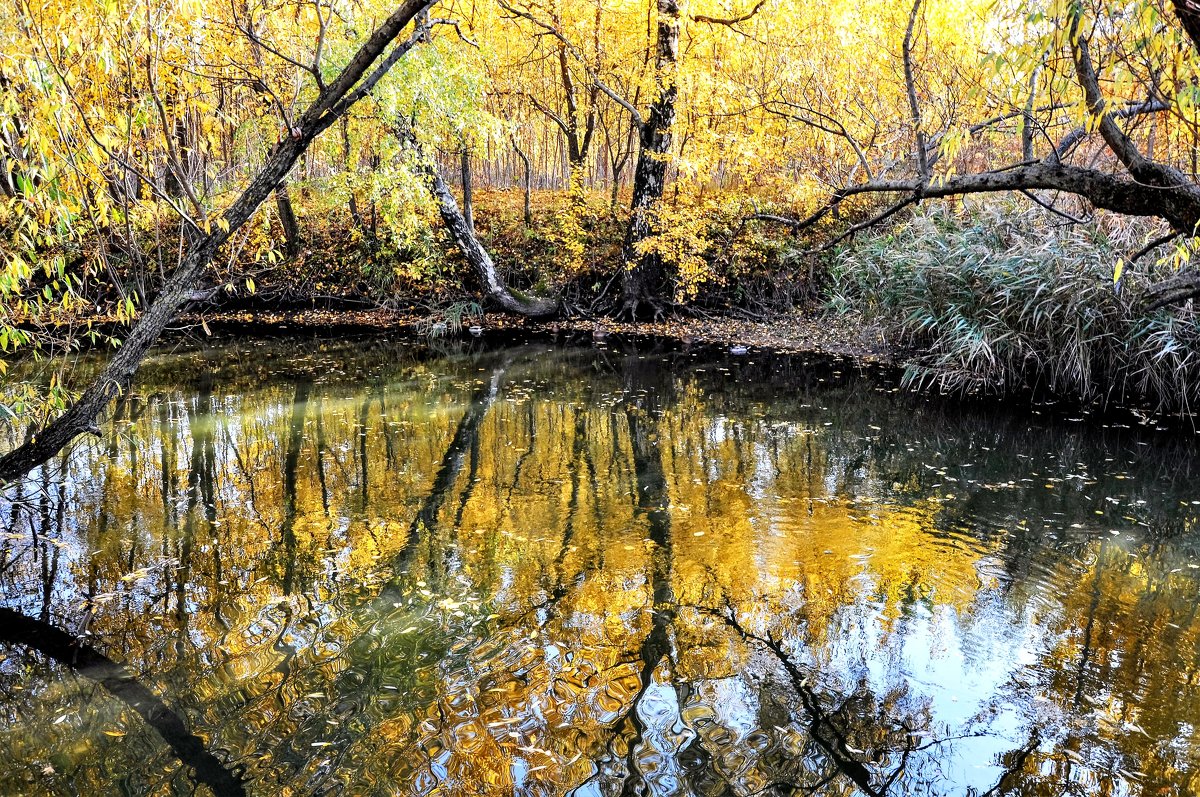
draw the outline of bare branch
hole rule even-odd
[[[206,218],[206,213],[203,205],[197,196],[184,170],[176,149],[169,119],[157,89],[157,85],[151,65],[147,60],[147,79],[151,95],[162,125],[162,131],[167,153],[168,165],[177,182],[191,204],[202,224]]]
[[[1020,190],[1020,193],[1044,209],[1074,224],[1084,224],[1090,222],[1091,218],[1079,218],[1071,215],[1055,207],[1051,204],[1044,201],[1028,190]]]
[[[864,150],[857,140],[839,120],[830,115],[809,107],[796,104],[784,99],[776,100],[799,113],[811,115],[817,119],[806,118],[770,107],[769,101],[765,101],[762,106],[768,113],[805,124],[822,131],[845,139],[853,150],[869,181],[875,177]],[[823,120],[824,124],[815,120]]]
[[[402,56],[417,43],[412,38],[394,47],[385,59],[377,64],[379,54],[391,43],[414,15],[426,12],[435,0],[408,0],[395,10],[359,49],[348,65],[344,68],[335,81],[324,90],[306,111],[298,124],[303,129],[315,122],[321,121],[319,132],[332,123],[341,112],[370,92],[373,87]],[[372,66],[376,67],[369,77],[363,78]]]
[[[527,20],[547,34],[561,42],[571,56],[583,66],[594,86],[598,88],[610,98],[628,112],[636,124],[640,127],[645,125],[645,120],[635,106],[600,79],[596,71],[574,44],[555,26],[538,18],[530,12],[515,7],[507,0],[498,0],[500,7],[515,17]]]
[[[910,206],[920,201],[921,196],[915,193],[867,220],[854,224],[844,232],[820,247],[803,253],[805,255],[813,255],[823,253],[830,250],[839,244],[866,229],[876,226],[891,217]]]
[[[802,228],[803,221],[793,218],[773,214],[761,213],[757,213],[744,217],[743,221],[754,220],[776,223],[791,227],[794,233]]]
[[[597,77],[593,76],[593,81],[596,86],[611,99],[629,113],[634,122],[639,128],[645,126],[645,121],[638,109],[622,96],[608,86]]]
[[[814,225],[847,199],[864,194],[901,194],[907,197],[871,219],[854,225],[831,242],[810,253],[822,252],[860,231],[880,223],[915,201],[968,194],[1016,191],[1025,193],[1034,190],[1056,190],[1080,196],[1097,207],[1132,216],[1154,216],[1165,219],[1177,229],[1189,229],[1189,219],[1200,218],[1200,201],[1182,191],[1171,197],[1164,196],[1164,189],[1087,168],[1054,163],[1036,162],[1019,164],[1007,169],[956,176],[928,184],[919,179],[878,180],[846,187],[835,193],[825,205],[804,219],[791,219],[761,214],[747,218],[786,224],[796,233]]]
[[[694,21],[714,25],[712,24],[727,26],[731,27],[737,24],[748,20],[755,16],[762,7],[766,4],[767,0],[760,0],[751,10],[744,14],[736,17],[724,18],[720,18],[703,15],[695,15],[690,18]]]
[[[319,90],[324,90],[325,86],[320,73],[320,63],[322,58],[329,22],[333,15],[333,9],[331,4],[328,17],[323,17],[321,13],[321,5],[320,0],[314,0],[314,9],[317,17],[319,29],[310,72],[314,77]]]
[[[550,108],[540,101],[537,97],[530,93],[523,93],[533,107],[548,118],[566,134],[570,135],[570,129],[566,121]]]
[[[234,27],[249,39],[251,43],[286,63],[312,75],[315,79],[319,88],[323,90],[324,86],[315,64],[306,64],[285,54],[269,44],[255,32],[253,20],[247,18],[244,23],[239,18],[237,3],[231,0],[230,6]]]
[[[1128,170],[1133,177],[1139,181],[1163,187],[1172,187],[1188,185],[1195,187],[1182,172],[1170,166],[1153,161],[1144,156],[1133,141],[1116,122],[1116,117],[1107,111],[1107,104],[1100,87],[1099,77],[1092,63],[1088,47],[1088,39],[1081,30],[1082,11],[1074,6],[1069,34],[1072,45],[1078,81],[1083,89],[1089,112],[1099,118],[1098,129],[1107,146]]]
[[[352,105],[370,93],[382,78],[406,53],[425,39],[435,25],[448,25],[458,29],[458,21],[443,19],[427,19],[421,24],[415,27],[413,32],[407,40],[396,45],[388,55],[362,83],[338,102],[329,112],[329,123]],[[433,4],[428,2],[426,8]],[[322,129],[329,125],[325,124]]]
[[[1128,119],[1142,115],[1169,111],[1171,107],[1168,103],[1148,97],[1144,102],[1135,103],[1108,113],[1115,119]],[[1074,148],[1090,134],[1086,127],[1080,127],[1073,130],[1061,139],[1049,157],[1053,159],[1061,160],[1067,157]]]
[[[1130,265],[1160,246],[1164,245],[1180,237],[1183,233],[1172,231],[1150,241],[1130,257],[1127,261]]]

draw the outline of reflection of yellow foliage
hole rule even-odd
[[[821,430],[780,425],[763,411],[717,407],[697,379],[658,386],[659,407],[608,406],[620,389],[603,375],[530,388],[535,372],[513,364],[467,446],[431,525],[410,536],[412,518],[426,503],[467,407],[449,397],[473,395],[485,382],[475,360],[441,362],[449,377],[417,364],[359,394],[332,383],[238,386],[236,394],[166,394],[132,408],[139,421],[123,430],[141,445],[81,450],[72,466],[80,484],[61,554],[74,584],[93,584],[91,629],[139,665],[150,661],[210,737],[267,783],[299,793],[336,753],[338,776],[391,793],[510,794],[518,786],[560,792],[592,777],[591,763],[629,744],[629,713],[650,672],[664,690],[696,683],[689,711],[706,743],[749,754],[712,705],[719,690],[762,668],[762,645],[747,645],[718,615],[731,610],[750,629],[772,633],[818,664],[845,641],[845,622],[868,623],[888,645],[905,618],[926,612],[968,620],[994,585],[985,577],[1001,544],[944,535],[946,506],[936,498],[870,499],[844,488],[845,453]],[[1045,623],[1051,700],[1069,714],[1081,679],[1097,724],[1074,734],[1079,756],[1119,748],[1183,783],[1187,768],[1154,745],[1175,736],[1196,702],[1155,657],[1196,648],[1190,571],[1126,549],[1105,537],[1055,580],[1063,589]],[[44,689],[29,725],[42,730],[78,698],[72,692]],[[801,732],[762,689],[758,710],[786,746]],[[78,759],[115,754],[108,715]],[[10,577],[30,586],[40,583],[40,562],[17,561]],[[1048,605],[1045,594],[1023,594],[1019,582],[1007,599],[1016,607]],[[641,501],[666,507],[667,528],[653,525]],[[1162,648],[1135,650],[1139,627],[1163,640]],[[661,497],[644,480],[661,465]],[[884,480],[869,458],[853,468]],[[294,444],[295,473],[284,472]]]

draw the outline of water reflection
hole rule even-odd
[[[178,759],[189,768],[195,782],[205,784],[219,797],[242,797],[246,794],[242,778],[225,766],[211,753],[206,750],[201,739],[189,731],[184,720],[125,668],[73,635],[42,620],[31,618],[9,609],[0,608],[0,639],[7,643],[23,645],[75,672],[83,675],[99,684],[104,690],[138,714],[146,724],[156,730]]]
[[[413,343],[306,341],[163,355],[153,360],[105,433],[11,490],[2,508],[0,698],[0,793],[188,793],[217,786],[133,705],[105,697],[32,636],[14,635],[16,617],[73,635],[162,702],[204,754],[254,794],[1187,794],[1198,790],[1197,537],[1191,447],[1165,435],[925,406],[857,373],[795,360],[718,360],[688,352],[536,346],[436,355]]]

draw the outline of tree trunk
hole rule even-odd
[[[429,187],[438,203],[440,215],[463,255],[477,275],[487,294],[494,302],[507,311],[530,317],[543,317],[553,315],[558,311],[558,303],[554,300],[529,296],[508,288],[504,283],[490,255],[476,237],[459,208],[450,190],[435,168],[425,165],[423,169]]]
[[[650,107],[648,116],[640,126],[640,148],[635,171],[630,220],[623,249],[624,271],[622,291],[622,314],[636,317],[642,305],[652,302],[664,279],[661,260],[657,255],[639,253],[639,245],[652,234],[651,215],[655,204],[661,199],[664,189],[668,154],[671,144],[671,127],[675,118],[675,104],[678,92],[674,73],[677,57],[680,27],[680,14],[677,0],[657,0],[658,14],[658,32],[655,63],[660,87],[659,96]]]
[[[437,202],[441,218],[467,262],[475,272],[489,298],[506,311],[529,317],[545,317],[558,313],[558,301],[526,295],[506,286],[489,254],[475,235],[457,204],[452,193],[436,167],[425,159],[422,149],[413,131],[399,128],[397,132],[417,154],[418,171]]]
[[[586,190],[585,183],[586,163],[587,157],[584,155],[577,158],[573,157],[568,157],[568,200],[571,211],[577,218],[581,218],[586,207]]]
[[[351,161],[351,145],[349,131],[349,117],[343,116],[341,120],[341,126],[342,168],[343,172],[348,174],[353,172]],[[364,220],[358,205],[352,183],[348,203],[348,207],[352,222],[357,229],[363,230],[365,226]]]
[[[474,236],[475,230],[473,218],[473,192],[469,150],[464,148],[461,153],[461,182],[463,197],[463,204],[462,208],[464,221],[468,230]]]
[[[523,164],[524,174],[524,194],[523,198],[524,204],[524,223],[527,229],[532,227],[531,194],[532,168],[530,160],[527,154],[517,145],[515,140],[513,140],[513,147]]]
[[[259,173],[207,233],[193,230],[184,256],[111,360],[71,407],[23,444],[0,458],[0,485],[18,479],[57,454],[78,435],[89,432],[99,434],[95,421],[111,399],[126,392],[142,358],[192,295],[201,274],[223,244],[256,212],[319,133],[326,129],[368,92],[412,45],[411,41],[395,45],[385,58],[382,54],[419,11],[426,9],[430,0],[407,0],[376,29],[334,81],[329,84],[296,122],[293,133],[282,141]]]
[[[351,191],[348,202],[348,207],[354,226],[360,230],[365,230],[365,221],[359,208],[355,194]]]
[[[620,180],[625,164],[625,156],[618,161],[615,160],[611,162],[611,185],[610,208],[610,214],[616,217],[619,202],[620,186]]]
[[[286,255],[288,259],[294,259],[300,254],[301,248],[299,225],[291,202],[287,184],[283,182],[275,190],[276,204],[284,234]]]

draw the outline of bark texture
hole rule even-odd
[[[631,214],[623,249],[625,268],[622,287],[622,313],[632,316],[638,315],[640,308],[658,294],[664,280],[661,259],[655,255],[639,253],[639,245],[652,234],[651,211],[663,194],[666,179],[667,157],[672,142],[671,127],[675,120],[678,89],[675,80],[675,68],[678,56],[680,25],[680,12],[677,0],[657,0],[658,24],[655,59],[655,66],[659,82],[659,93],[639,127],[640,150],[636,164],[632,193]]]

